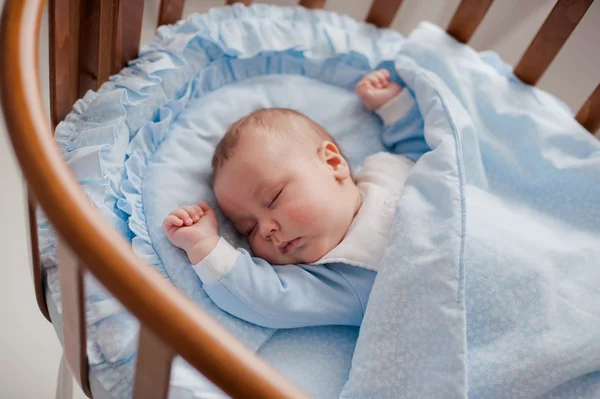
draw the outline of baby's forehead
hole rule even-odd
[[[249,167],[242,163],[249,163],[251,167],[257,162],[271,164],[275,167],[281,156],[289,157],[293,155],[302,154],[307,151],[311,152],[325,140],[330,140],[327,132],[319,125],[303,115],[292,110],[286,109],[264,109],[255,112],[239,120],[232,125],[217,146],[212,162],[213,170],[213,179],[221,174],[221,170],[226,164],[230,164],[228,169],[239,170]],[[238,158],[238,162],[234,162],[230,162],[233,158]]]
[[[241,138],[237,148],[232,156],[222,167],[234,173],[238,173],[239,171],[250,172],[258,176],[267,175],[287,161],[294,155],[299,154],[306,151],[306,145],[300,145],[299,141],[291,134],[284,133],[262,132],[249,132]]]
[[[220,180],[231,182],[258,184],[272,179],[284,169],[297,168],[302,168],[302,164],[310,157],[306,155],[312,154],[311,145],[307,142],[301,143],[290,134],[276,134],[261,132],[254,134],[248,134],[241,138],[235,151],[229,159],[223,163],[215,177],[215,181]],[[223,188],[230,185],[224,183]]]
[[[273,116],[272,119],[267,119],[262,123],[248,126],[244,136],[251,140],[259,142],[270,141],[275,143],[280,146],[295,146],[301,143],[319,143],[324,139],[320,135],[311,121],[307,118],[300,115],[293,114],[287,115],[283,115]]]

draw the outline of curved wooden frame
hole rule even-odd
[[[0,64],[0,80],[11,83],[0,88],[2,102],[11,141],[29,188],[58,232],[99,281],[159,339],[231,396],[260,398],[305,397],[302,393],[241,343],[231,334],[136,256],[128,245],[103,219],[89,201],[61,156],[52,137],[52,131],[44,109],[38,77],[38,40],[41,17],[45,0],[7,0],[2,16],[0,38],[3,54]]]
[[[306,396],[269,366],[151,268],[143,263],[92,206],[61,156],[52,136],[52,129],[44,111],[37,71],[38,39],[44,0],[7,0],[2,14],[0,40],[3,56],[0,60],[0,82],[12,82],[0,86],[0,95],[10,138],[32,196],[45,212],[61,237],[59,246],[65,353],[69,367],[86,394],[90,396],[87,364],[83,280],[84,273],[90,272],[140,321],[141,327],[134,391],[135,398],[166,398],[171,364],[174,355],[180,355],[232,397],[264,398],[301,397]],[[52,126],[68,113],[73,102],[88,89],[97,87],[137,54],[144,0],[86,0],[85,15],[80,0],[50,0],[51,68]],[[559,0],[515,70],[516,75],[533,83],[541,76],[575,27],[593,0]],[[468,42],[493,1],[462,0],[447,30],[460,42]],[[30,204],[30,221],[36,297],[41,311],[48,318],[39,263],[34,208]],[[600,127],[600,84],[577,114],[577,120],[592,132]],[[381,26],[390,25],[403,0],[384,1],[374,0],[366,20]],[[161,0],[159,24],[176,22],[183,12],[184,0]],[[323,8],[325,0],[300,0],[300,4],[308,8]],[[60,24],[54,19],[58,16],[69,23]]]

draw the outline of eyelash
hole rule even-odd
[[[271,207],[275,202],[281,194],[283,190],[283,188],[282,188],[277,195],[276,195],[268,206],[268,208],[272,208]]]
[[[269,204],[268,207],[269,209],[272,206],[281,194],[283,190],[283,188],[282,188]],[[253,225],[251,229],[247,231],[246,236],[250,236],[254,231],[257,225],[256,223],[255,225]]]

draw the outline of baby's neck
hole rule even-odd
[[[363,202],[362,196],[358,187],[352,179],[348,179],[344,184],[346,184],[345,188],[346,194],[345,194],[348,198],[348,202],[342,206],[349,208],[349,210],[352,205],[352,217],[348,221],[345,231],[344,235],[336,245],[337,246],[345,238],[361,207]]]
[[[352,185],[350,188],[350,195],[352,199],[353,205],[353,210],[352,217],[349,222],[348,226],[346,228],[346,234],[354,221],[363,203],[363,199],[360,191],[357,185],[352,181]]]

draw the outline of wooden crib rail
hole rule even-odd
[[[3,56],[0,60],[0,80],[12,83],[0,85],[0,96],[10,139],[29,188],[55,228],[79,260],[79,265],[92,274],[140,321],[143,329],[151,332],[163,345],[181,356],[232,397],[262,398],[305,397],[305,395],[243,345],[226,330],[169,283],[163,280],[155,270],[144,264],[92,206],[61,156],[52,137],[50,123],[46,117],[42,100],[37,67],[38,39],[44,0],[6,0],[0,26],[0,42]],[[65,319],[83,317],[80,312],[70,312]],[[76,277],[71,283],[81,285],[81,279]]]
[[[493,0],[463,0],[459,5],[447,29],[447,33],[449,34],[462,43],[468,43],[477,28],[483,19],[492,4]]]
[[[589,131],[593,133],[600,129],[600,84],[598,84],[595,89],[583,105],[579,111],[576,116],[576,120]]]
[[[158,26],[165,24],[172,24],[176,22],[182,18],[185,0],[162,0],[160,3],[158,22]]]
[[[81,388],[88,397],[92,396],[90,391],[86,342],[86,336],[84,280],[85,269],[68,245],[63,239],[59,237],[57,245],[59,266],[62,314],[64,356],[70,369]]]
[[[569,37],[594,0],[558,0],[537,34],[521,58],[514,70],[515,75],[528,84],[535,85]]]
[[[365,20],[367,22],[372,23],[380,27],[389,27],[392,23],[403,1],[404,0],[373,0],[373,2]]]
[[[97,90],[111,75],[116,73],[138,55],[142,23],[144,0],[49,0],[48,6],[49,16],[49,36],[51,116],[52,125],[55,126],[70,112],[75,101],[80,98],[89,90]]]

